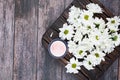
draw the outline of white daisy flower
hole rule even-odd
[[[113,33],[115,34],[111,34],[113,35],[109,38],[112,39],[114,45],[116,46],[120,45],[120,34],[116,33]]]
[[[105,61],[104,57],[105,57],[106,54],[99,50],[95,50],[91,52],[91,55],[95,56],[95,63],[94,61],[95,64],[93,65],[97,65],[101,63],[101,61]]]
[[[94,44],[92,45],[100,45],[102,40],[103,40],[102,36],[103,36],[101,32],[97,29],[96,29],[92,32],[91,33],[89,36],[90,41]]]
[[[80,46],[84,46],[86,49],[86,51],[92,51],[94,49],[93,45],[90,40],[89,38],[84,38],[81,42],[80,41],[78,45]]]
[[[83,36],[85,32],[86,34],[86,29],[83,25],[80,27],[76,28],[76,35],[79,35],[79,33]]]
[[[102,13],[102,9],[101,8],[98,4],[91,3],[87,5],[86,4],[87,9],[92,12],[95,13]]]
[[[83,10],[83,13],[82,11],[80,17],[79,21],[80,21],[84,24],[89,24],[89,21],[92,21],[93,17],[93,13],[89,11]]]
[[[92,62],[85,60],[83,61],[83,65],[86,69],[91,70],[95,68],[92,66]]]
[[[97,59],[95,55],[90,54],[86,57],[88,58],[85,58],[86,61],[91,62],[91,66],[93,66],[93,67],[99,64],[101,63],[99,62],[103,61],[98,59],[100,58]]]
[[[81,32],[80,33],[80,29],[78,29],[75,34],[73,40],[76,42],[78,42],[82,40],[83,36]]]
[[[112,41],[113,40],[107,39],[100,44],[102,45],[96,46],[102,51],[103,51],[108,54],[112,52],[113,51],[115,47]]]
[[[86,69],[91,70],[95,68],[93,67],[92,62],[89,61],[89,60],[85,60],[83,61],[83,65]]]
[[[110,33],[114,33],[118,31],[119,30],[118,27],[111,26],[110,28],[108,25],[110,32]]]
[[[95,47],[99,48],[102,52],[103,51],[106,53],[111,53],[109,52],[113,51],[114,47],[114,44],[113,44],[111,39],[110,38],[111,36],[109,34],[107,29],[105,29],[101,35],[101,39],[103,39],[99,42],[101,43]]]
[[[74,6],[74,5],[70,8],[70,12],[75,12],[80,14],[81,12],[80,8]]]
[[[83,64],[84,67],[89,70],[94,69],[94,66],[96,65],[93,65],[97,63],[95,63],[96,61],[95,56],[91,55],[88,55],[87,58],[84,59]]]
[[[104,30],[106,26],[105,22],[101,17],[100,19],[96,17],[95,16],[94,23],[95,27],[99,29],[100,30]]]
[[[81,29],[83,26],[81,22],[80,23],[78,18],[78,21],[75,23],[73,25],[75,29],[76,30]]]
[[[83,57],[87,55],[86,48],[87,47],[83,46],[78,45],[78,46],[75,51],[74,53],[73,51],[73,55],[77,58],[81,58],[79,59],[83,58],[85,58]]]
[[[95,26],[92,21],[89,21],[89,23],[85,24],[80,28],[81,32],[83,35],[88,34],[89,35],[95,28]]]
[[[77,47],[77,44],[73,41],[68,41],[68,49],[70,53],[73,53]]]
[[[69,16],[67,20],[70,24],[74,24],[78,22],[77,20],[80,16],[81,12],[80,8],[78,8],[74,6],[73,5],[70,9]]]
[[[114,33],[119,30],[118,26],[120,25],[120,17],[114,16],[116,17],[111,18],[107,18],[108,21],[106,25],[107,25],[108,29],[110,29],[110,33]]]
[[[112,18],[106,18],[108,21],[106,25],[111,28],[112,27],[118,27],[120,24],[120,17],[118,16],[116,16]]]
[[[73,17],[69,17],[67,20],[70,24],[75,25],[77,24],[75,23],[79,23],[78,22],[77,18],[73,18],[74,16]]]
[[[61,29],[60,27],[59,30],[60,30],[59,37],[64,40],[66,39],[69,40],[73,37],[74,32],[73,29],[74,31],[73,26],[69,25],[68,26],[66,22]]]
[[[91,19],[93,20],[88,22],[90,23],[84,24],[83,28],[84,26],[87,30],[91,30],[95,28],[94,21],[93,23],[94,19]]]
[[[70,61],[71,62],[67,62],[69,63],[64,67],[67,68],[67,71],[65,72],[70,73],[76,73],[74,74],[78,73],[78,70],[82,69],[80,67],[82,64],[76,59],[75,61],[75,58],[71,58]]]

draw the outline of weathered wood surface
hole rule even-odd
[[[12,80],[13,76],[13,58],[14,50],[13,52],[14,48],[14,13],[15,9],[13,0],[0,0],[0,80]]]
[[[0,0],[0,80],[79,80],[77,77],[71,74],[66,74],[65,71],[64,66],[57,61],[57,60],[52,58],[51,56],[47,54],[41,43],[41,40],[42,36],[48,27],[49,26],[58,18],[63,11],[73,0]],[[114,63],[105,73],[101,78],[100,80],[120,80],[120,61],[118,58]],[[120,15],[120,0],[100,0],[101,2],[102,3],[116,15]]]

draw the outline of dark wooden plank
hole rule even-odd
[[[118,58],[109,68],[99,80],[118,80]]]
[[[36,75],[36,64],[37,66],[36,62],[37,46],[37,8],[36,6],[37,0],[15,0],[15,37],[14,54],[14,79],[12,80],[36,80],[37,76]]]
[[[0,0],[0,80],[12,80],[13,70],[13,48],[14,32],[14,0]]]
[[[62,70],[63,66],[58,62],[59,61],[55,59],[48,54],[47,53],[45,48],[44,50],[42,45],[40,44],[42,43],[41,40],[44,33],[46,29],[47,28],[58,18],[63,11],[64,9],[64,0],[39,0],[38,18],[38,47],[37,62],[37,80],[61,80]],[[48,36],[51,34],[49,33],[46,34],[50,34]],[[49,40],[50,39],[46,40],[49,41]]]

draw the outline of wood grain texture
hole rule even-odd
[[[14,30],[14,12],[13,14],[14,10],[14,1],[12,0],[0,0],[0,80],[12,80],[13,70],[13,46]]]
[[[15,36],[14,43],[15,41],[14,50],[14,79],[12,80],[36,80],[36,62],[37,46],[37,20],[36,7],[36,3],[35,1],[37,0],[15,0]]]
[[[0,0],[0,80],[84,80],[88,80],[88,78],[85,78],[82,72],[78,74],[82,76],[78,77],[78,75],[68,74],[67,75],[66,70],[62,64],[57,60],[52,57],[48,54],[46,49],[43,48],[42,42],[41,40],[44,33],[54,22],[73,0]],[[112,65],[103,75],[99,80],[120,80],[120,59],[117,59]],[[115,15],[120,15],[120,0],[98,0]],[[54,36],[58,35],[56,31],[51,30],[52,33],[52,31],[55,33]],[[108,56],[110,57],[106,60],[112,62],[108,59],[113,57]],[[101,73],[98,69],[97,72]],[[119,51],[120,53],[120,49],[116,49]],[[97,67],[101,68],[101,65]],[[84,68],[84,71],[87,72]],[[49,39],[46,41],[50,41]],[[91,75],[95,76],[93,74],[93,73]],[[65,17],[62,18],[65,19]],[[95,71],[94,74],[96,73]]]
[[[54,22],[63,11],[64,9],[64,0],[49,0],[43,1],[45,0],[39,0],[39,7],[38,12],[39,10],[38,14],[39,12],[38,17],[39,15],[38,24],[38,47],[37,62],[37,80],[61,80],[62,78],[61,79],[62,71],[62,65],[60,63],[59,64],[57,60],[50,57],[50,55],[46,54],[46,51],[44,50],[42,45],[40,44],[42,43],[41,40],[42,36],[44,33],[46,29],[49,26]]]

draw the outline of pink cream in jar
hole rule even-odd
[[[65,41],[58,39],[54,39],[54,41],[53,39],[49,45],[48,50],[51,55],[57,58],[63,57],[65,54],[67,50],[67,47]]]

